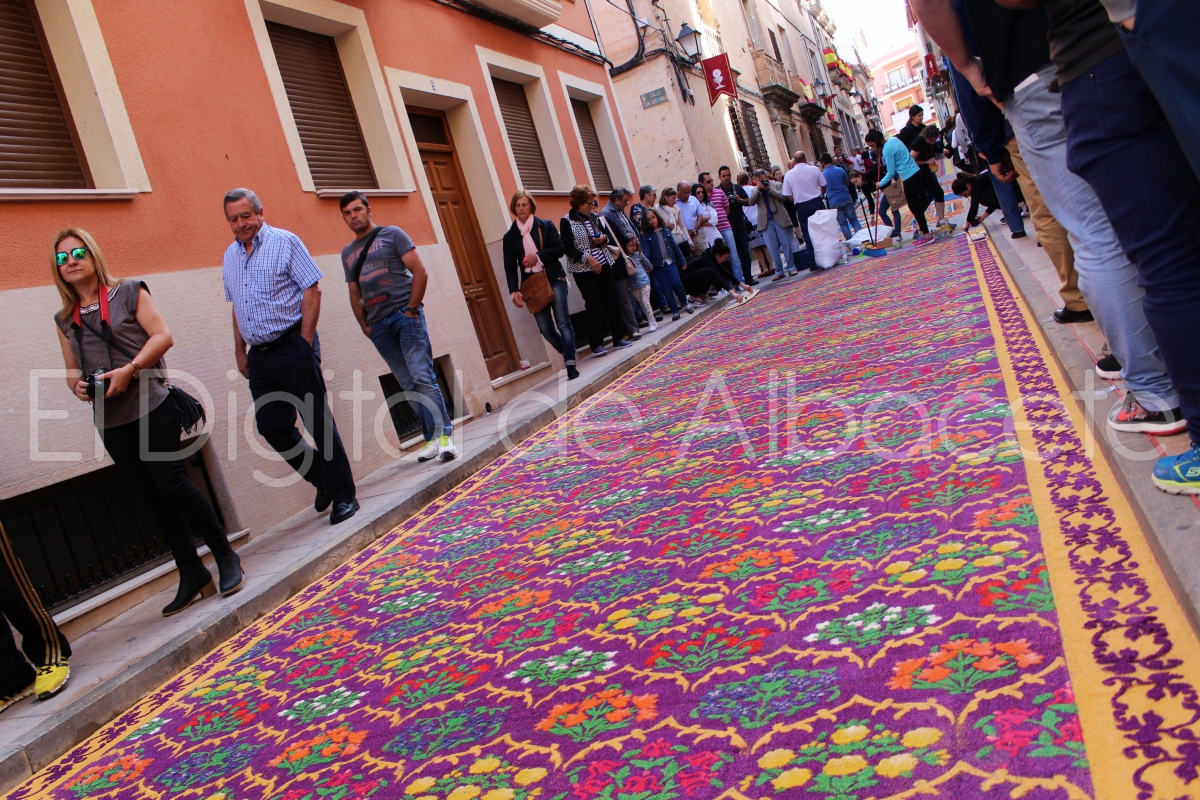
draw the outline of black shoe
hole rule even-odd
[[[1027,233],[1024,231],[1018,231],[1012,233],[1010,238],[1015,239],[1021,239],[1026,237]]]
[[[825,270],[825,268],[818,266],[814,266],[809,268],[809,271],[814,272],[826,271]]]
[[[231,595],[240,589],[244,582],[244,573],[241,566],[240,558],[227,541],[216,543],[216,547],[209,545],[218,569],[219,576],[218,580],[219,590],[223,597]]]
[[[664,315],[660,313],[656,313],[654,316],[656,322],[660,322],[664,320]]]
[[[348,519],[356,514],[360,507],[356,499],[345,503],[334,503],[332,512],[330,516],[330,523],[335,525]]]
[[[175,599],[162,610],[163,617],[168,617],[176,614],[187,608],[197,600],[215,594],[212,578],[207,568],[197,558],[195,564],[183,565],[179,567],[180,581]]]
[[[1080,311],[1071,310],[1064,307],[1053,312],[1053,318],[1057,323],[1064,324],[1095,321],[1091,311],[1087,309]]]
[[[1109,355],[1096,362],[1095,369],[1097,374],[1102,378],[1112,380],[1116,380],[1121,378],[1121,365],[1117,359],[1113,356]]]
[[[639,340],[643,337],[639,332],[634,332],[630,334],[629,338],[634,341]]]
[[[753,278],[747,278],[745,284],[752,287],[758,285],[759,281]]]
[[[679,312],[675,312],[672,316],[672,321],[678,321],[681,317]]]
[[[314,503],[314,509],[319,513],[324,512],[330,505],[332,501],[331,495],[324,488],[318,488]]]
[[[566,365],[566,371],[568,380],[573,380],[579,378],[579,373],[575,365]]]

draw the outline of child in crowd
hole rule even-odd
[[[639,300],[649,324],[647,329],[651,332],[655,332],[657,328],[650,298],[651,291],[649,273],[653,271],[653,266],[641,252],[639,242],[636,237],[628,237],[624,243],[628,261],[633,270],[630,276],[633,281],[632,290],[635,298]]]

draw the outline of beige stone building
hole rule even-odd
[[[835,29],[818,0],[628,0],[593,4],[601,47],[614,66],[610,72],[639,173],[647,183],[660,187],[724,165],[744,169],[786,164],[792,152],[803,150],[811,160],[836,147],[850,148],[862,143],[861,114],[855,115],[854,82],[850,67],[839,58],[832,38]],[[738,99],[722,97],[711,105],[697,60],[726,53],[736,78]],[[687,31],[698,32],[698,47],[687,48]]]

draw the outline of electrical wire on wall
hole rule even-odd
[[[685,55],[680,55],[677,51],[665,12],[656,0],[650,0],[656,10],[655,17],[664,27],[658,28],[637,17],[632,0],[625,0],[626,8],[611,0],[606,0],[610,5],[629,16],[634,26],[638,44],[636,52],[627,62],[610,67],[610,74],[615,77],[631,70],[657,56],[665,55],[671,62],[681,94],[685,102],[695,104],[694,94],[691,90],[684,67],[695,67],[694,62]],[[646,50],[645,32],[647,28],[657,31],[663,40],[663,47]]]

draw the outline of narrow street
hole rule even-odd
[[[12,793],[11,798],[195,797],[218,800],[412,797],[441,800],[732,798],[1020,797],[1024,798],[1181,797],[1196,777],[1197,686],[1180,664],[1200,663],[1200,648],[1111,472],[1082,436],[1076,406],[989,245],[962,236],[773,286],[743,307],[728,306],[232,639]]]

